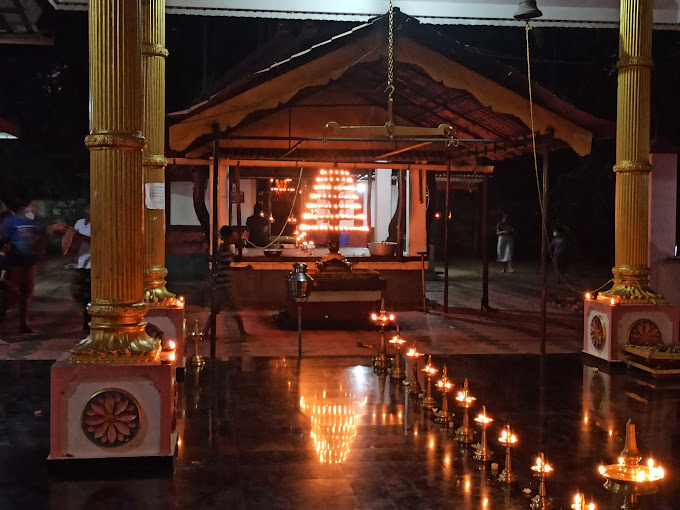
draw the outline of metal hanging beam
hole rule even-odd
[[[324,137],[324,141],[331,138],[331,135],[343,135],[349,138],[364,138],[368,136],[377,137],[383,136],[394,142],[395,138],[432,137],[445,137],[434,140],[446,142],[452,142],[455,131],[452,126],[445,124],[441,124],[435,128],[431,128],[415,126],[397,126],[390,122],[385,123],[383,126],[342,126],[336,122],[332,121],[327,123],[323,129]]]
[[[223,158],[221,163],[232,166],[239,165],[243,167],[268,168],[319,168],[336,167],[340,169],[354,170],[367,169],[383,169],[387,168],[395,170],[403,169],[408,170],[420,170],[444,172],[449,168],[453,172],[458,172],[476,174],[486,174],[493,173],[494,166],[488,165],[455,165],[420,163],[394,163],[390,162],[376,163],[365,163],[361,162],[351,163],[328,161],[315,161],[269,160],[227,159]],[[179,165],[206,166],[212,164],[212,160],[208,159],[178,158],[167,158],[168,165]]]
[[[413,130],[436,130],[436,133],[432,132],[428,133],[416,133],[396,139],[392,139],[386,135],[385,126],[355,126],[362,128],[369,128],[374,130],[373,137],[369,138],[353,136],[332,136],[312,137],[240,135],[226,135],[228,134],[217,135],[220,140],[282,141],[302,141],[333,142],[337,141],[342,142],[384,142],[388,143],[401,142],[412,142],[416,143],[425,142],[440,142],[447,143],[451,142],[466,143],[484,143],[488,144],[497,143],[509,143],[520,141],[515,139],[462,138],[450,137],[445,138],[437,137],[439,133],[439,128],[402,127],[397,126],[399,133],[404,129]],[[347,134],[347,131],[341,131],[342,134]],[[347,129],[347,127],[339,127],[342,129]],[[450,125],[447,127],[453,130]],[[527,138],[523,137],[522,142]],[[338,124],[334,122],[328,124]],[[439,127],[447,125],[443,124]],[[428,137],[427,135],[435,137]]]

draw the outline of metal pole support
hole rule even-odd
[[[298,303],[298,357],[302,357],[302,305]]]

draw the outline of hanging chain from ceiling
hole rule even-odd
[[[394,14],[393,0],[390,0],[389,14],[388,45],[388,75],[386,92],[388,92],[390,101],[391,100],[395,89],[393,82],[394,82],[394,53],[393,30],[394,18],[393,14]]]

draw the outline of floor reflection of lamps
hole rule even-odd
[[[307,265],[303,263],[293,263],[294,271],[290,272],[287,281],[287,292],[289,297],[297,303],[298,319],[298,357],[302,357],[302,304],[306,302],[311,292],[314,281],[307,273]]]
[[[311,419],[311,430],[310,435],[314,443],[315,450],[319,456],[319,462],[327,464],[340,464],[346,461],[350,452],[351,443],[356,434],[358,417],[354,405],[345,401],[327,398],[325,392],[321,398],[314,398],[308,403],[303,395],[300,399],[300,408]]]
[[[635,425],[629,420],[626,425],[626,433],[624,449],[620,454],[617,464],[598,467],[600,474],[606,478],[604,486],[607,490],[624,495],[624,502],[620,509],[625,510],[639,510],[638,496],[652,494],[658,491],[658,482],[664,478],[664,468],[654,465],[654,460],[650,458],[647,465],[639,465],[642,457],[637,447],[636,440]]]

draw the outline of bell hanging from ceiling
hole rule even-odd
[[[514,13],[514,18],[518,20],[528,20],[542,16],[542,12],[538,9],[535,0],[521,0],[519,4],[518,10]]]

